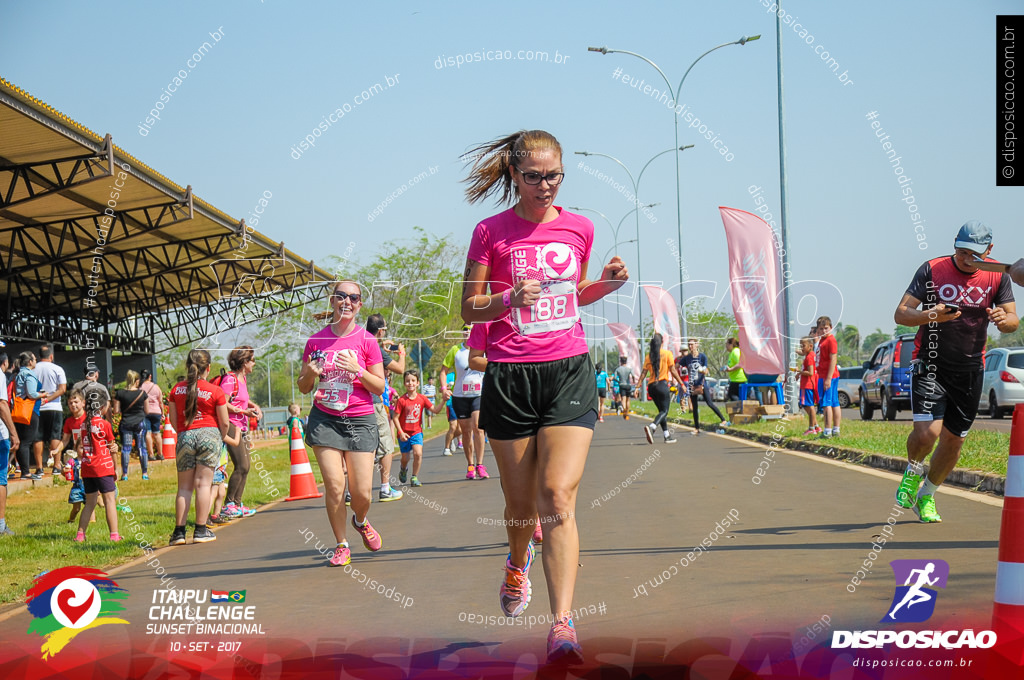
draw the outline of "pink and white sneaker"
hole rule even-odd
[[[334,553],[328,562],[332,566],[344,566],[349,564],[351,560],[351,555],[349,547],[345,544],[338,544]]]

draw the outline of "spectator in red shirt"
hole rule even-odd
[[[801,370],[793,367],[792,371],[799,371],[800,381],[800,405],[808,415],[808,428],[803,435],[813,435],[822,432],[817,423],[815,410],[816,400],[816,389],[817,383],[815,362],[814,337],[805,337],[800,340],[800,347],[798,354],[804,356]]]
[[[86,421],[83,425],[80,457],[82,478],[85,494],[85,506],[79,520],[76,542],[84,542],[89,521],[102,493],[111,542],[120,542],[116,504],[116,471],[114,461],[117,445],[111,424],[100,415],[107,406],[106,396],[96,388],[87,388],[85,399],[87,411]]]
[[[838,348],[836,339],[832,332],[832,323],[829,317],[823,316],[818,319],[817,323],[821,339],[818,346],[818,362],[817,366],[818,382],[818,393],[824,416],[825,426],[821,438],[828,438],[840,435],[841,413],[838,397]]]
[[[173,387],[170,396],[171,407],[169,417],[172,427],[179,433],[176,451],[176,465],[178,473],[178,488],[175,504],[175,528],[169,541],[169,545],[180,545],[186,543],[186,526],[193,490],[196,495],[196,511],[193,543],[216,541],[216,536],[207,526],[211,502],[211,490],[214,472],[219,463],[222,442],[237,444],[238,434],[233,443],[228,440],[229,423],[226,396],[221,388],[206,381],[210,370],[210,356],[207,351],[196,349],[190,352],[186,360],[187,378]]]

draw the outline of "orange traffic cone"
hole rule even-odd
[[[1024,661],[1024,404],[1017,404],[1013,417],[1004,496],[1004,501],[998,549],[998,560],[994,601],[993,624],[1002,654],[1018,664]]]
[[[290,481],[290,496],[284,500],[288,501],[322,497],[322,493],[318,492],[317,486],[307,454],[306,449],[298,428],[297,424],[292,426],[290,441],[291,474]]]
[[[169,422],[164,425],[162,436],[162,455],[165,460],[174,460],[176,457],[176,449],[177,435],[174,429]]]

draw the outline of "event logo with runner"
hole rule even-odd
[[[926,621],[934,612],[937,596],[933,586],[945,588],[949,573],[949,563],[938,559],[908,559],[890,561],[896,582],[894,596],[885,616],[879,623],[916,623]],[[881,630],[834,630],[830,647],[834,649],[882,649],[892,644],[901,649],[965,649],[987,649],[995,645],[998,636],[991,630],[905,630],[885,629]]]
[[[905,559],[890,561],[897,585],[890,608],[880,623],[909,623],[926,621],[934,612],[938,593],[933,587],[945,588],[949,573],[949,564],[943,560],[935,559]]]
[[[58,653],[80,633],[104,624],[128,624],[127,620],[109,616],[124,609],[123,601],[129,594],[102,571],[88,567],[66,566],[37,576],[33,586],[28,590],[26,600],[28,610],[34,617],[27,631],[41,636],[45,639],[41,647],[42,659],[54,656]]]

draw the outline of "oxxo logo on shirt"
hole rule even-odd
[[[891,560],[896,585],[892,602],[880,623],[917,623],[925,621],[933,615],[939,592],[935,588],[946,588],[949,572],[949,564],[943,560],[935,559]],[[975,632],[971,629],[942,631],[932,630],[910,631],[885,630],[833,631],[831,648],[882,648],[889,643],[901,648],[941,648],[948,649],[992,647],[996,641],[996,634],[990,630]]]

